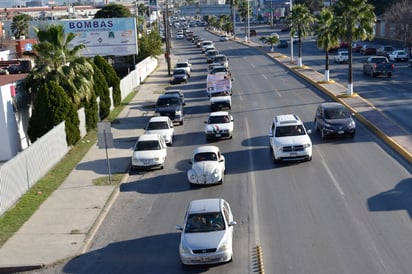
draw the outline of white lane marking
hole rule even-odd
[[[253,172],[248,173],[250,174],[250,187],[252,198],[252,205],[251,203],[252,209],[251,215],[250,217],[252,221],[254,229],[255,240],[255,244],[251,243],[253,245],[251,246],[260,245],[260,240],[259,217],[257,201],[256,188],[255,172],[251,171]],[[248,150],[249,156],[249,161],[251,168],[251,170],[254,170],[254,163],[253,159],[252,150]],[[247,118],[246,120],[245,118],[245,125],[246,137],[251,137]],[[252,144],[250,142],[250,138],[248,138],[248,146],[252,148]]]
[[[276,94],[280,97],[282,97],[281,93],[276,89],[274,90]]]
[[[326,171],[330,177],[334,185],[342,197],[343,196],[345,195],[343,190],[339,184],[338,180],[336,178],[333,174],[329,167],[328,166],[324,158],[321,153],[319,153],[321,160],[321,162],[324,167]]]
[[[267,80],[268,79],[266,75],[264,74],[262,74],[262,77]]]

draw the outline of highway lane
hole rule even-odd
[[[235,134],[232,140],[212,142],[221,148],[227,160],[227,175],[224,185],[191,189],[186,180],[187,162],[194,147],[204,144],[203,123],[209,113],[208,100],[204,91],[206,64],[198,49],[186,41],[175,41],[173,53],[191,60],[194,65],[194,71],[189,84],[176,86],[184,90],[187,101],[185,125],[176,127],[176,140],[170,149],[165,170],[131,174],[129,181],[122,186],[118,197],[87,253],[60,266],[64,273],[257,273],[254,261],[254,249],[257,244],[263,246],[265,273],[408,273],[412,266],[409,257],[412,245],[411,232],[411,166],[406,163],[359,123],[356,139],[334,139],[323,142],[317,133],[313,132],[314,155],[311,162],[275,165],[270,158],[267,135],[271,120],[275,114],[294,112],[301,116],[307,128],[311,128],[316,105],[328,99],[259,52],[233,42],[216,43],[217,47],[229,56],[232,72],[235,77],[232,114],[235,120]],[[181,267],[178,255],[179,233],[173,228],[182,222],[187,203],[191,200],[205,197],[223,197],[231,203],[236,221],[234,248],[235,256],[232,263],[208,267]],[[200,31],[205,38],[218,39],[205,31]],[[136,126],[144,126],[144,120],[136,117]]]
[[[412,99],[410,86],[412,85],[412,69],[407,67],[407,63],[403,62],[399,62],[395,63],[395,72],[391,78],[386,78],[382,77],[372,78],[362,73],[362,63],[369,56],[364,56],[357,53],[353,53],[353,79],[354,91],[369,101],[375,106],[400,125],[408,132],[412,135],[412,127],[409,121],[409,117],[412,117]],[[320,73],[324,74],[325,68],[325,53],[316,47],[315,37],[307,37],[303,39],[302,56],[303,64],[309,66]],[[333,60],[335,53],[329,53],[330,63],[329,67],[331,79],[336,80],[346,86],[348,82],[348,64],[335,64]],[[261,36],[267,36],[273,32],[279,33],[281,39],[289,39],[288,33],[283,33],[278,30],[270,29],[270,26],[254,26],[250,28],[256,28],[259,36],[250,38],[259,44],[261,42],[257,39]],[[275,50],[290,56],[290,48]],[[296,61],[298,50],[298,46],[294,45],[294,56]],[[381,45],[370,43],[366,41],[360,43],[372,44],[378,47]]]

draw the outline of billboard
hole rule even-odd
[[[138,53],[137,39],[136,22],[134,17],[132,18],[109,18],[97,19],[75,20],[64,20],[54,21],[63,25],[65,33],[74,33],[76,36],[69,45],[70,48],[80,44],[85,44],[86,48],[82,50],[82,55],[86,57],[93,57],[97,55],[104,56],[112,55],[117,56],[133,55]]]

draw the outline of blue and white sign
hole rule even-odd
[[[32,51],[32,44],[31,43],[27,43],[26,45],[25,43],[24,50],[27,51]]]
[[[119,56],[138,54],[136,23],[136,19],[134,18],[110,18],[98,19],[76,20],[62,20],[58,22],[63,24],[64,30],[66,34],[70,33],[74,33],[76,36],[69,45],[70,49],[79,44],[83,44],[87,47],[82,52],[83,56],[89,57],[93,57],[97,55],[104,56],[110,56],[108,55]]]

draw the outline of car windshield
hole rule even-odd
[[[142,151],[155,150],[159,150],[161,149],[160,144],[158,141],[154,141],[155,140],[151,141],[139,141],[136,146],[135,149],[135,151]]]
[[[227,69],[224,67],[217,67],[212,69],[212,73],[225,72],[227,72]]]
[[[211,93],[211,97],[216,97],[225,96],[229,96],[229,92],[227,91],[221,91],[219,92],[215,92]]]
[[[218,231],[225,230],[225,224],[223,216],[221,212],[208,212],[210,213],[193,214],[189,215],[188,218],[187,223],[185,227],[185,233],[194,233],[205,232]]]
[[[343,108],[338,108],[340,109],[325,109],[325,118],[328,119],[342,119],[349,118],[350,116],[350,114],[348,110]]]
[[[221,116],[213,116],[209,117],[209,119],[208,123],[211,124],[212,124],[229,123],[230,121],[229,117],[225,115]]]
[[[159,121],[161,122],[150,122],[147,127],[147,130],[153,130],[168,129],[169,127],[167,122]]]
[[[222,62],[226,61],[226,57],[218,56],[219,57],[215,57],[214,60],[216,62]]]
[[[197,153],[194,157],[194,162],[207,161],[217,161],[217,158],[216,153],[212,152],[203,152],[201,153]]]
[[[178,105],[179,103],[179,99],[177,98],[163,98],[158,100],[157,105],[159,107],[165,107],[174,105]]]
[[[275,137],[285,137],[290,136],[305,135],[305,133],[304,129],[302,125],[294,125],[290,126],[281,126],[276,128]]]
[[[185,70],[179,69],[180,70],[175,70],[173,74],[176,75],[186,74],[185,73],[187,72]]]
[[[176,67],[180,68],[184,68],[189,66],[188,65],[187,63],[178,63],[177,62]]]

